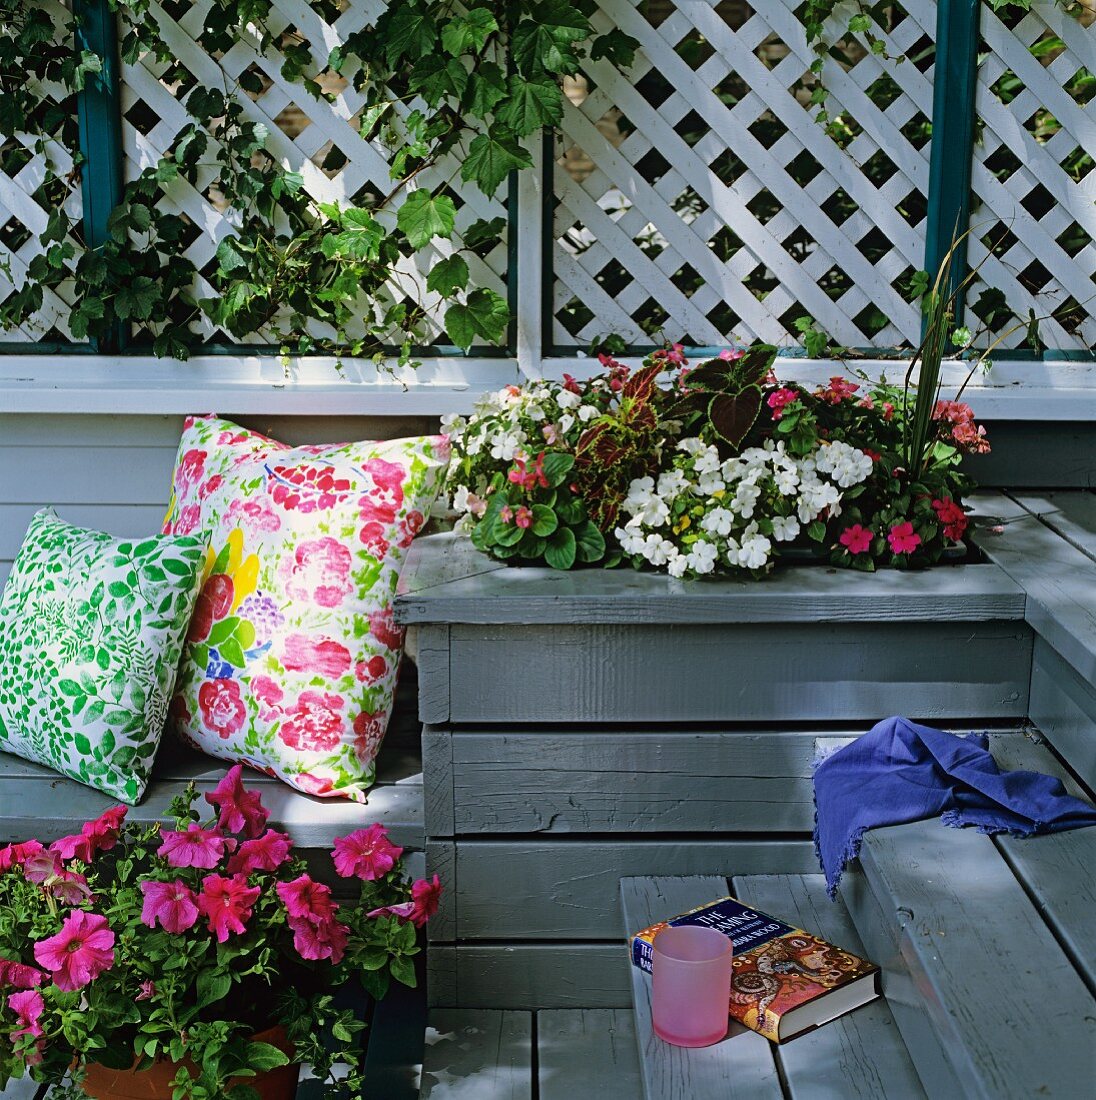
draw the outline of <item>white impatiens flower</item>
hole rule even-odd
[[[688,555],[688,568],[694,572],[701,575],[710,573],[714,571],[718,556],[718,552],[714,543],[699,538],[692,546]]]
[[[526,441],[525,433],[520,430],[500,433],[492,439],[490,453],[493,458],[503,461],[512,461],[517,453]]]
[[[872,459],[862,451],[840,440],[822,444],[817,454],[816,461],[817,470],[822,473],[828,473],[840,487],[847,488],[860,482],[869,476],[873,466]]]
[[[742,567],[750,569],[758,569],[764,567],[768,560],[772,547],[770,540],[756,531],[755,525],[751,525],[754,529],[754,533],[750,533],[750,528],[744,533],[739,554],[739,563]]]
[[[670,499],[681,493],[688,486],[688,480],[682,471],[678,469],[673,469],[660,474],[657,484],[657,494],[664,499]]]
[[[683,577],[690,565],[688,556],[675,552],[674,556],[670,558],[667,564],[667,571],[671,577],[678,578]]]
[[[652,565],[659,566],[667,564],[671,558],[679,555],[674,543],[652,532],[645,540],[643,551],[643,555]]]
[[[782,496],[793,496],[799,487],[799,475],[797,470],[793,467],[791,468],[782,468],[778,470],[775,476],[775,481],[777,489]]]
[[[697,454],[694,463],[694,469],[700,474],[716,472],[720,470],[721,464],[717,450],[713,447],[708,447],[704,451]]]
[[[577,409],[582,403],[581,395],[572,392],[564,389],[559,391],[556,396],[556,400],[561,409]]]
[[[778,542],[791,542],[799,535],[801,528],[799,520],[794,516],[785,517],[781,516],[774,516],[771,520],[773,528],[773,538]]]
[[[691,437],[680,440],[676,449],[690,455],[696,455],[706,450],[707,446],[701,439],[695,437]]]
[[[734,514],[729,510],[722,507],[716,507],[707,513],[700,521],[701,528],[710,533],[725,537],[729,535],[733,527],[734,521]]]

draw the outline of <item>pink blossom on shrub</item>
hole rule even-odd
[[[944,535],[949,539],[956,541],[961,539],[968,525],[968,517],[961,506],[949,498],[932,500],[932,506],[943,529]]]
[[[772,417],[773,421],[781,419],[786,406],[798,400],[800,395],[797,391],[786,387],[783,387],[767,395],[766,403],[772,411]]]
[[[45,889],[51,896],[67,905],[74,906],[92,898],[92,893],[84,876],[72,871],[61,869],[58,874],[45,883]]]
[[[235,875],[231,878],[213,874],[204,878],[197,904],[202,915],[206,917],[209,929],[221,943],[226,942],[231,932],[238,934],[246,932],[246,922],[251,916],[251,908],[261,895],[261,887],[248,887],[246,878],[242,875]]]
[[[367,881],[373,881],[389,873],[402,854],[403,848],[392,845],[388,838],[388,832],[379,824],[375,823],[367,828],[358,830],[345,837],[335,839],[334,844],[333,860],[337,873],[344,878],[357,877]]]
[[[223,857],[227,848],[231,853],[235,848],[236,842],[213,829],[205,829],[196,823],[191,823],[185,831],[172,831],[160,827],[162,842],[157,854],[166,859],[170,866],[178,868],[193,867],[211,870]]]
[[[287,834],[269,829],[262,837],[244,841],[237,852],[227,862],[227,871],[231,874],[240,874],[247,875],[256,870],[274,871],[288,859],[293,843]]]
[[[59,934],[34,944],[34,956],[39,965],[50,972],[53,981],[62,991],[71,991],[83,988],[114,964],[114,952],[115,936],[104,916],[74,909],[65,919]]]
[[[200,915],[195,892],[179,879],[172,882],[142,881],[140,886],[144,899],[141,916],[142,921],[148,928],[155,928],[158,923],[167,932],[178,934],[192,928]]]
[[[260,836],[264,830],[270,812],[262,805],[260,792],[245,790],[242,781],[243,765],[237,764],[229,770],[214,790],[205,795],[205,800],[219,811],[219,825],[222,830],[235,833],[245,832],[250,839]]]
[[[51,850],[43,850],[32,855],[23,862],[23,874],[27,880],[38,885],[42,885],[52,878],[60,874],[63,869],[59,855]]]

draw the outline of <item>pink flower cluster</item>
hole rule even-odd
[[[986,454],[991,450],[984,426],[975,423],[973,411],[970,406],[962,402],[941,400],[936,403],[932,415],[934,420],[950,426],[950,438],[961,451],[972,454]]]

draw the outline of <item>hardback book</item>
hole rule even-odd
[[[733,946],[729,1017],[779,1044],[831,1021],[879,996],[879,967],[802,929],[796,928],[727,896],[638,932],[630,938],[632,964],[648,972],[652,970],[653,942],[658,933],[669,926],[694,925],[716,928],[732,940]]]

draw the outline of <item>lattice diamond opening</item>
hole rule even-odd
[[[1053,3],[1037,3],[1029,13],[999,14],[983,10],[982,25],[986,56],[978,73],[977,110],[984,123],[974,159],[970,260],[979,273],[971,294],[973,321],[988,328],[979,342],[1005,348],[1087,350],[1096,345],[1096,81],[1092,59],[1096,56],[1096,15],[1078,19]]]
[[[43,83],[32,77],[30,84],[31,93],[41,97],[40,116],[55,118],[55,123],[38,148],[36,135],[22,133],[7,135],[0,133],[0,304],[26,282],[28,265],[43,252],[39,239],[52,213],[60,209],[66,213],[71,226],[66,242],[78,253],[82,236],[82,203],[79,172],[72,153],[79,148],[75,97],[59,83]],[[44,288],[42,307],[22,324],[7,330],[0,328],[0,345],[27,342],[75,342],[67,322],[74,296],[72,281],[66,279],[55,289]],[[47,0],[45,7],[57,27],[65,26],[70,19],[69,5]],[[63,266],[71,272],[76,259],[66,259]],[[66,44],[71,48],[71,35]]]
[[[321,87],[322,97],[312,97],[302,85],[281,74],[281,58],[257,51],[257,40],[246,35],[221,56],[210,56],[198,43],[208,0],[171,0],[151,4],[174,60],[169,67],[148,54],[122,69],[123,131],[128,179],[176,150],[183,130],[193,122],[186,109],[185,96],[196,86],[229,91],[243,107],[246,119],[267,126],[269,154],[285,167],[302,175],[306,192],[318,201],[365,205],[380,201],[394,189],[389,169],[391,154],[373,131],[363,132],[365,96],[353,88],[349,68],[340,76],[326,65],[331,50],[353,33],[373,23],[385,8],[378,0],[274,0],[266,26],[287,45],[307,44],[315,61],[304,73]],[[393,301],[421,301],[427,312],[421,344],[450,343],[443,330],[440,299],[426,288],[426,275],[435,260],[462,246],[461,234],[473,221],[506,216],[505,198],[487,198],[473,187],[461,191],[454,240],[437,242],[433,250],[404,258],[386,289]],[[181,178],[166,185],[161,209],[184,216],[196,232],[185,253],[199,271],[194,292],[199,299],[215,293],[208,280],[218,243],[233,232],[233,214],[219,198],[211,167],[193,185]],[[506,294],[507,250],[505,240],[464,254],[470,266],[471,284]],[[451,157],[419,175],[419,185],[431,187],[456,176],[460,163]],[[240,342],[202,316],[194,321],[191,329],[209,342]],[[395,103],[391,123],[397,131],[416,103]],[[264,329],[242,339],[248,343],[269,343],[271,334]],[[401,196],[378,219],[392,225]],[[320,339],[334,335],[317,324],[309,334]],[[370,316],[375,303],[361,301],[361,316]],[[149,339],[149,333],[137,333],[137,343]]]
[[[887,6],[879,34],[888,56],[873,55],[862,39],[841,41],[825,74],[831,113],[841,117],[832,135],[813,120],[811,54],[798,16],[799,0],[653,0],[637,8],[636,0],[600,0],[594,23],[602,31],[616,25],[642,44],[632,69],[625,74],[604,60],[589,63],[569,92],[555,169],[553,340],[566,349],[614,332],[634,345],[649,345],[654,335],[706,345],[763,340],[783,345],[798,343],[793,320],[808,313],[838,343],[848,346],[908,346],[919,339],[919,311],[901,288],[903,274],[923,265],[936,4],[922,0]],[[627,285],[603,277],[611,258],[629,274]],[[885,249],[861,247],[876,228],[884,234]],[[663,313],[667,315],[659,333],[650,327]]]

